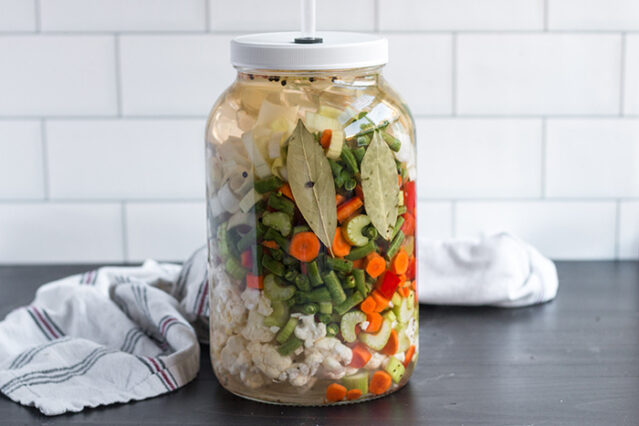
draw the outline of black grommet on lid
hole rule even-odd
[[[320,37],[299,37],[294,39],[295,44],[316,44],[323,43],[323,39]]]

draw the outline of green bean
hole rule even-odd
[[[318,316],[318,320],[322,323],[327,324],[331,322],[332,320],[332,316],[329,314],[320,313]],[[331,305],[332,307],[332,304]]]
[[[311,289],[311,285],[310,285],[308,277],[300,274],[295,277],[295,284],[299,290],[304,291],[310,291]]]
[[[227,273],[233,278],[237,280],[242,280],[245,276],[247,271],[242,266],[235,257],[230,256],[225,263],[225,268]]]
[[[275,241],[278,245],[278,246],[284,250],[288,250],[289,241],[280,234],[279,232],[272,228],[268,228],[264,234],[263,238],[266,240],[271,240]]]
[[[365,278],[365,270],[356,268],[352,270],[352,275],[355,281],[355,286],[360,294],[364,297],[368,295]]]
[[[251,228],[250,230],[241,237],[237,244],[237,248],[240,252],[244,252],[247,249],[252,245],[255,244],[256,238],[256,228]]]
[[[347,273],[351,271],[353,267],[352,261],[345,259],[326,257],[326,266],[331,269],[337,271]]]
[[[330,302],[332,299],[331,295],[329,291],[326,287],[320,287],[308,292],[298,292],[296,295],[296,302],[302,304],[312,302],[320,303],[321,302]]]
[[[333,175],[336,176],[342,171],[343,167],[333,159],[328,159]]]
[[[297,298],[293,297],[291,298],[286,300],[285,302],[289,308],[295,305],[296,299]],[[297,295],[297,294],[298,293],[294,294]]]
[[[370,143],[370,138],[367,136],[358,136],[356,139],[356,145],[360,147],[364,147],[369,145]]]
[[[333,323],[329,323],[326,327],[326,334],[328,337],[332,337],[337,335],[338,334],[340,329],[338,324],[334,322]]]
[[[297,264],[298,262],[298,260],[289,255],[285,255],[283,259],[282,258],[282,263],[287,266],[292,266]]]
[[[296,351],[304,342],[295,336],[291,336],[288,340],[278,347],[278,351],[282,356],[286,356]]]
[[[386,142],[391,150],[395,152],[399,151],[401,147],[401,143],[398,139],[391,135],[385,132],[381,132],[381,134],[383,138]]]
[[[277,249],[270,249],[270,253],[273,258],[278,261],[280,261],[282,260],[284,256],[284,252],[280,249],[279,248]]]
[[[320,302],[319,305],[319,312],[323,314],[331,314],[333,309],[333,306],[331,302]]]
[[[298,275],[299,274],[296,270],[292,269],[288,269],[283,276],[286,281],[293,282]]]
[[[334,181],[336,186],[338,187],[342,187],[345,183],[347,180],[351,178],[351,175],[348,170],[344,169],[335,177]]]
[[[284,275],[285,269],[284,265],[271,257],[270,255],[264,255],[262,258],[261,264],[268,270],[274,274],[280,277]]]
[[[401,228],[404,222],[404,218],[402,216],[398,216],[396,220],[396,222],[393,228],[392,238],[394,238],[397,234]]]
[[[360,165],[365,154],[366,150],[363,146],[359,146],[361,147],[355,148],[352,151],[358,163]]]
[[[297,325],[299,320],[293,317],[290,317],[284,326],[281,328],[276,336],[276,341],[281,344],[287,341],[293,333]]]
[[[349,170],[354,174],[359,173],[357,162],[353,153],[350,148],[344,146],[341,153],[341,158],[344,162]]]
[[[348,138],[349,141],[353,139],[357,138],[361,136],[366,136],[371,134],[378,130],[382,130],[386,128],[389,124],[389,122],[385,120],[379,126],[366,129],[366,130],[361,131],[354,135]]]
[[[345,277],[346,278],[342,281],[343,283],[343,288],[348,289],[355,288],[356,286],[356,284],[355,279],[353,275],[349,275]]]
[[[355,178],[350,178],[344,182],[344,189],[348,191],[351,191],[356,188],[357,182]]]
[[[291,215],[283,212],[266,212],[262,217],[262,223],[280,232],[285,237],[289,235],[292,229],[292,222]]]
[[[345,258],[352,261],[360,259],[375,251],[376,251],[376,246],[373,240],[370,240],[367,244],[361,247],[357,247],[351,250],[351,251]]]
[[[398,207],[398,215],[402,215],[407,212],[407,207],[404,205]]]
[[[389,245],[387,250],[386,253],[387,258],[390,259],[394,256],[399,249],[404,240],[405,236],[403,232],[400,230],[394,238]]]
[[[273,175],[263,179],[255,182],[254,187],[257,192],[261,194],[275,190],[282,186],[283,182],[281,179],[274,175]]]
[[[288,199],[283,196],[272,193],[269,197],[267,202],[269,207],[273,208],[275,210],[286,213],[290,216],[293,216],[295,211],[295,205],[292,201]]]
[[[306,232],[310,231],[310,228],[308,226],[304,225],[298,225],[293,228],[293,235],[294,235],[301,232]]]
[[[323,276],[324,281],[334,303],[338,304],[344,302],[346,299],[346,295],[334,271],[331,271]]]
[[[319,286],[323,284],[323,281],[320,274],[319,269],[317,262],[317,261],[313,260],[313,261],[307,264],[307,272],[310,279],[310,281],[313,287],[315,287]]]
[[[306,314],[307,315],[312,315],[318,312],[319,308],[317,304],[315,303],[309,303],[304,305],[303,305],[301,309],[302,313]]]
[[[336,305],[334,308],[338,314],[342,315],[353,308],[364,300],[364,296],[357,291],[346,298],[346,300],[340,304]]]

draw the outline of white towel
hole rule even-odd
[[[34,406],[47,416],[80,411],[84,408],[143,399],[173,391],[191,381],[198,373],[200,351],[198,340],[206,342],[208,335],[208,288],[206,276],[206,250],[202,247],[182,266],[147,261],[140,267],[106,267],[46,284],[39,289],[31,305],[12,311],[0,325],[0,392],[23,405]],[[435,304],[521,306],[550,300],[556,295],[557,279],[554,264],[528,245],[505,233],[476,241],[464,240],[438,243],[421,241],[419,245],[419,301]]]
[[[478,239],[471,239],[444,241],[433,241],[420,239],[418,247],[418,294],[420,302],[445,305],[464,305],[473,306],[486,305],[502,307],[517,307],[546,302],[553,299],[556,295],[558,287],[558,278],[554,263],[542,255],[533,247],[507,233],[502,233]]]

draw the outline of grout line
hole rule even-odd
[[[117,117],[122,117],[123,113],[123,109],[122,106],[123,102],[122,97],[122,76],[120,54],[120,36],[115,34],[114,39],[114,55],[115,77],[116,92],[117,112]]]
[[[625,98],[624,100],[625,84],[625,72],[626,40],[626,34],[622,32],[621,36],[620,61],[620,81],[619,104],[619,115],[622,116],[624,115],[624,106]]]
[[[205,29],[207,33],[211,31],[210,24],[210,1],[208,0],[204,0],[204,4],[205,22]]]
[[[49,200],[50,196],[49,174],[49,170],[48,147],[46,129],[46,120],[40,120],[41,132],[41,138],[42,160],[43,184],[43,192],[45,200]]]
[[[549,22],[549,0],[543,0],[543,28],[544,32],[548,32]]]
[[[49,116],[0,116],[0,121],[5,120],[49,120],[72,121],[95,120],[111,120],[115,121],[126,120],[147,120],[151,121],[156,120],[185,120],[183,121],[203,120],[207,120],[207,115],[128,115],[124,115],[120,117],[116,115],[101,115],[93,116],[89,115],[81,116],[66,115],[62,116],[54,115]]]
[[[128,233],[126,217],[126,205],[127,201],[121,201],[121,216],[122,228],[121,226],[122,232],[122,241],[123,257],[124,261],[129,261],[128,244],[128,239],[127,237]]]
[[[34,0],[34,11],[35,17],[34,15],[35,23],[35,32],[39,33],[40,31],[41,33],[41,5],[40,0]]]
[[[616,200],[615,223],[615,259],[619,261],[620,255],[620,232],[621,222],[620,224],[621,218],[621,200]]]
[[[379,33],[381,32],[381,25],[380,0],[375,0],[374,3],[374,32]]]
[[[451,237],[454,238],[457,236],[457,202],[456,200],[452,200],[451,207]]]
[[[639,201],[639,197],[622,197],[624,198],[610,197],[607,198],[603,197],[577,197],[573,198],[567,197],[555,197],[542,199],[538,197],[521,197],[517,196],[495,197],[488,196],[484,197],[467,197],[447,198],[435,197],[431,198],[425,197],[418,197],[417,201],[426,203],[443,202],[470,203],[481,202],[506,203],[512,202],[517,203],[539,202],[548,203],[587,203],[591,202],[596,203],[607,203],[614,202],[618,200],[625,201]]]
[[[116,199],[112,198],[95,199],[81,198],[49,198],[47,201],[51,203],[68,204],[106,204],[126,202],[127,203],[150,204],[154,203],[177,204],[185,204],[189,203],[193,204],[206,202],[204,198],[151,198],[147,199],[135,198],[120,198]],[[0,199],[0,204],[28,204],[41,203],[43,199],[21,199],[7,198],[5,199]]]
[[[547,122],[546,118],[542,118],[541,139],[541,151],[540,149],[541,161],[540,165],[541,167],[541,174],[540,172],[541,184],[540,192],[542,200],[547,198],[546,190],[547,166],[546,158],[547,152]]]
[[[451,112],[452,116],[457,116],[457,33],[452,33],[451,42]]]

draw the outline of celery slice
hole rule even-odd
[[[399,383],[403,376],[405,372],[405,368],[403,364],[398,359],[394,357],[390,357],[388,363],[386,364],[385,371],[388,372],[392,379],[395,383]]]
[[[383,349],[387,342],[390,336],[391,332],[391,325],[388,320],[384,320],[381,328],[378,332],[374,334],[366,333],[360,333],[359,340],[370,348],[380,352]]]
[[[350,343],[354,342],[357,338],[355,330],[356,325],[366,320],[366,314],[360,311],[352,311],[343,315],[341,319],[340,328],[343,339],[347,342]]]
[[[366,370],[349,376],[342,377],[342,384],[349,390],[353,389],[357,389],[361,390],[363,395],[368,393],[369,374]]]

